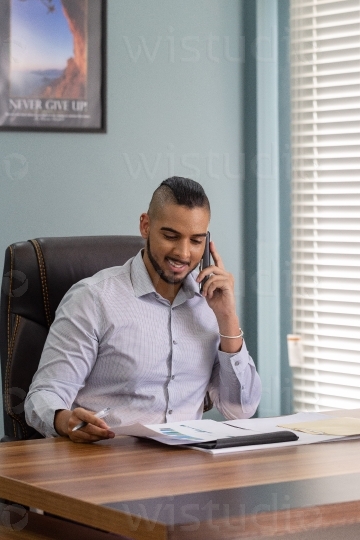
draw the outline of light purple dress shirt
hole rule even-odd
[[[109,268],[77,283],[66,293],[57,310],[55,320],[50,329],[37,372],[34,377],[25,403],[26,421],[44,436],[57,436],[54,426],[54,414],[57,409],[73,409],[79,406],[96,412],[110,406],[112,410],[106,418],[107,424],[112,428],[137,422],[145,424],[171,422],[202,418],[204,396],[207,390],[216,407],[227,418],[247,418],[253,415],[260,401],[261,385],[253,360],[249,355],[244,341],[241,352],[233,354],[219,351],[218,324],[214,313],[200,293],[195,274],[187,277],[172,304],[156,292],[140,253],[122,266]]]

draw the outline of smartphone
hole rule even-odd
[[[203,256],[200,262],[200,270],[202,270],[210,266],[210,245],[209,247],[210,241],[210,232],[208,231],[206,235],[205,248]],[[203,287],[205,283],[209,278],[209,276],[206,276],[200,283],[200,292],[202,292]]]

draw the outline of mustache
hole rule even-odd
[[[166,260],[172,261],[177,263],[189,266],[190,264],[190,262],[189,261],[185,261],[175,258],[170,257],[166,257]]]

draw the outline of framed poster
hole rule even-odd
[[[106,0],[0,0],[0,130],[57,131],[106,132],[106,80]]]

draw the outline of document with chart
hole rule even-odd
[[[114,429],[116,435],[127,435],[150,438],[168,445],[186,445],[216,440],[220,438],[237,437],[244,431],[245,433],[249,430],[243,430],[213,420],[193,420],[161,424],[153,424],[149,425],[135,424]]]
[[[171,423],[146,425],[135,424],[118,428],[114,430],[117,435],[128,435],[138,437],[146,437],[168,445],[181,445],[206,451],[219,450],[225,448],[245,447],[255,445],[273,444],[292,441],[296,441],[299,437],[290,430],[279,430],[263,433],[253,429],[244,428],[239,426],[231,426],[223,422],[219,422],[212,420],[194,420]]]

